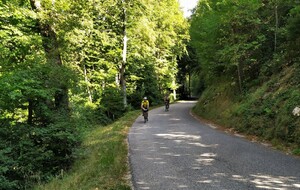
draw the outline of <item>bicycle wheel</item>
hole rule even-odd
[[[144,123],[146,123],[148,120],[148,112],[146,111],[143,112],[144,119]]]
[[[165,111],[168,111],[169,109],[169,104],[167,102],[165,105]]]

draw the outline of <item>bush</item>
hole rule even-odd
[[[30,126],[25,124],[17,123],[16,125],[12,125],[2,120],[1,131],[0,172],[0,189],[8,189],[6,190],[15,189],[27,189],[37,182],[47,181],[48,180],[62,171],[69,169],[76,156],[74,151],[80,143],[80,135],[77,133],[76,126],[72,124],[73,122],[67,119],[60,118],[61,120],[47,126]]]
[[[98,107],[99,113],[100,113],[104,112],[107,116],[109,118],[112,120],[118,119],[124,115],[127,109],[127,108],[124,107],[123,98],[121,91],[117,89],[113,88],[107,88],[103,93],[103,97],[101,101],[101,105]]]

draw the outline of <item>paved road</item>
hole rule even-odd
[[[189,114],[189,111],[195,102],[182,102],[170,105],[170,111],[166,112],[160,107],[149,112],[149,122],[144,125],[142,117],[138,118],[130,130],[128,138],[129,144],[129,157],[131,169],[133,186],[135,190],[149,189],[154,190],[238,190],[265,189],[270,189],[293,190],[300,189],[300,159],[290,156],[253,142],[250,142],[243,138],[225,133],[198,121]]]

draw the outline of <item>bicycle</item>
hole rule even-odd
[[[143,107],[143,110],[144,122],[145,124],[148,120],[148,109],[144,109]]]
[[[169,101],[165,101],[165,111],[169,111]]]

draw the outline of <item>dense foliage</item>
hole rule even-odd
[[[298,1],[282,1],[274,0],[270,1],[260,0],[231,0],[227,1],[217,0],[200,1],[191,19],[191,26],[190,30],[191,40],[190,44],[195,50],[198,64],[195,68],[194,79],[202,79],[195,84],[206,87],[200,89],[201,97],[196,109],[200,114],[243,132],[260,136],[266,139],[293,145],[296,149],[300,147],[300,118],[293,114],[293,110],[300,104],[300,66],[300,58],[299,54],[300,42],[299,30],[300,26],[300,5]]]
[[[164,0],[158,1],[148,0],[10,0],[1,0],[0,5],[0,129],[0,189],[28,189],[33,183],[45,181],[69,168],[76,156],[76,149],[81,141],[80,135],[83,128],[91,122],[98,122],[104,124],[123,115],[125,111],[131,107],[138,107],[142,96],[148,96],[152,105],[159,103],[165,89],[176,89],[177,57],[183,54],[185,47],[185,43],[188,39],[187,30],[188,24],[179,8],[177,0]],[[128,99],[128,106],[123,102],[124,97]]]

